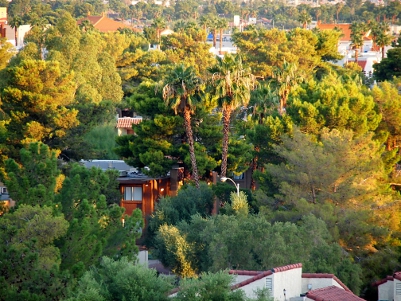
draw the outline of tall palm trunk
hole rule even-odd
[[[18,28],[16,25],[14,29],[15,37],[15,46],[18,46]]]
[[[199,178],[198,174],[196,158],[195,154],[194,143],[193,134],[191,124],[191,112],[190,110],[187,106],[184,111],[184,115],[185,129],[188,142],[189,146],[190,157],[192,168],[192,175],[195,182],[196,187],[199,188]]]
[[[232,109],[230,105],[226,105],[223,110],[223,133],[222,150],[222,154],[221,173],[221,177],[226,177],[227,169],[228,146],[229,138],[229,134],[230,120]]]
[[[160,50],[161,38],[161,29],[157,29],[157,36],[158,42],[157,49]]]
[[[258,157],[259,156],[255,155],[252,161],[252,170],[251,185],[251,190],[255,191],[256,189],[256,182],[254,178],[254,174],[256,171],[258,167]],[[255,147],[254,149],[258,154],[260,150],[260,147]]]
[[[216,31],[218,30],[214,29],[212,30],[213,34],[213,47],[216,47],[217,42],[216,44],[216,37],[217,39],[216,35]]]
[[[222,42],[223,36],[222,38],[223,33],[223,29],[221,27],[220,30],[220,42],[219,40],[220,44],[220,49],[219,54],[222,55]]]

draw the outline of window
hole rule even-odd
[[[142,200],[142,187],[125,187],[124,190],[124,200],[129,201],[137,201],[141,202]]]
[[[243,180],[244,178],[244,173],[239,174],[241,175],[235,175],[234,173],[233,178],[235,180]]]
[[[273,284],[272,280],[274,279],[270,278],[266,278],[266,289],[270,291],[271,293],[273,289]]]
[[[401,283],[397,283],[396,286],[396,295],[401,295]]]
[[[2,193],[7,194],[8,192],[6,187],[3,187],[2,189]]]

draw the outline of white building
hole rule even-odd
[[[376,282],[375,284],[378,288],[378,300],[381,301],[401,301],[401,272],[396,272],[391,276],[387,276],[386,278]]]
[[[248,298],[255,298],[255,291],[258,289],[268,289],[275,301],[306,301],[310,300],[351,301],[362,301],[364,300],[355,295],[333,274],[309,273],[302,273],[302,264],[300,263],[274,268],[267,271],[256,271],[230,270],[229,273],[235,276],[232,290],[243,290]]]

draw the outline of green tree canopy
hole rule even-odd
[[[108,301],[121,301],[128,300],[147,301],[151,300],[158,301],[165,301],[169,300],[167,294],[172,287],[171,283],[171,279],[161,276],[157,276],[156,271],[140,265],[135,265],[125,257],[118,260],[114,260],[108,257],[102,257],[99,267],[93,266],[85,273],[79,281],[77,287],[65,301],[77,301],[84,300],[93,301],[97,300]]]
[[[68,227],[68,223],[63,216],[54,216],[52,207],[43,206],[20,205],[14,212],[5,214],[0,219],[0,254],[2,263],[0,266],[0,300],[47,300],[49,299],[58,300],[64,296],[66,292],[66,286],[68,279],[67,275],[60,272],[60,250],[54,245],[54,241],[65,235]]]
[[[67,73],[63,75],[58,62],[52,61],[45,61],[28,59],[23,61],[18,65],[7,67],[6,72],[8,75],[8,80],[3,84],[1,96],[3,110],[8,113],[9,122],[7,127],[10,134],[9,139],[10,146],[20,147],[24,144],[34,141],[39,141],[47,143],[53,139],[59,137],[64,137],[69,129],[76,127],[79,123],[77,117],[78,111],[70,107],[74,100],[75,87],[72,73]]]

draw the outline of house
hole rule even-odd
[[[134,134],[134,131],[132,127],[134,125],[136,125],[142,122],[142,117],[138,116],[139,117],[121,117],[117,118],[117,123],[116,125],[118,137],[119,136]]]
[[[92,16],[89,14],[84,18],[81,19],[76,22],[79,26],[84,20],[88,20],[92,25],[93,27],[101,32],[112,32],[116,31],[120,28],[128,28],[133,30],[134,29],[130,26],[120,22],[118,22],[109,18],[103,13],[101,16]]]
[[[0,216],[11,207],[15,206],[15,201],[10,198],[8,191],[4,183],[0,182]]]
[[[119,175],[117,179],[119,183],[119,187],[121,194],[120,206],[126,209],[126,214],[131,215],[134,210],[138,208],[142,211],[144,217],[153,213],[156,203],[161,196],[174,195],[178,192],[180,168],[173,168],[168,175],[157,177],[150,177],[142,173],[138,169],[128,165],[122,160],[91,160],[87,161],[83,160],[79,162],[88,168],[96,167],[104,170],[113,169],[118,171]]]
[[[373,285],[378,287],[378,300],[381,301],[401,301],[401,271],[398,271],[391,276],[387,276],[387,277],[374,283]]]
[[[248,298],[256,298],[255,290],[260,289],[268,289],[274,300],[304,301],[313,300],[342,301],[346,300],[353,301],[364,301],[352,293],[353,292],[333,274],[309,273],[302,273],[302,264],[298,263],[275,268],[265,271],[230,270],[229,273],[234,276],[234,283],[231,290],[243,290]]]
[[[342,66],[355,61],[355,51],[352,46],[351,35],[351,24],[325,24],[318,22],[315,26],[321,30],[332,30],[337,29],[341,31],[342,35],[340,38],[338,46],[338,52],[344,56],[343,59],[339,60],[334,64]],[[381,51],[378,47],[374,47],[373,39],[370,35],[370,30],[365,35],[363,39],[363,45],[359,51],[358,56],[358,60],[357,64],[361,67],[363,72],[368,76],[373,74],[373,64],[380,63],[382,56]],[[384,49],[385,53],[390,47],[389,46]]]
[[[339,41],[338,49],[340,53],[344,53],[344,51],[350,51],[352,50],[351,43],[352,43],[351,36],[351,24],[349,23],[335,24],[336,23],[327,24],[321,23],[320,21],[316,23],[316,28],[317,28],[321,30],[340,30],[342,34]],[[370,36],[370,31],[368,31],[365,35],[361,53],[364,53],[372,50],[373,46],[373,41],[371,37]]]
[[[31,25],[21,25],[17,28],[16,29],[11,27],[8,23],[7,11],[5,7],[0,7],[0,37],[6,38],[8,42],[12,44],[14,46],[18,45],[17,46],[18,49],[23,48],[22,47],[24,43],[24,38],[27,33],[31,30]]]

